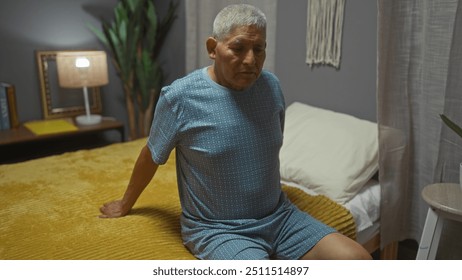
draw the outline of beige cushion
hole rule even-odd
[[[287,107],[284,134],[284,141],[280,152],[281,168],[281,176],[284,181],[297,183],[320,194],[324,194],[336,202],[345,203],[353,197],[378,170],[378,129],[376,123],[361,119],[348,115],[296,102]]]

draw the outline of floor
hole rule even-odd
[[[399,242],[398,249],[398,260],[415,260],[416,258],[418,248],[418,244],[416,241],[412,240],[406,240]]]
[[[436,258],[438,260],[462,260],[462,240],[460,236],[462,232],[462,222],[451,221],[449,220],[445,220],[441,237],[439,244],[437,253]],[[417,254],[418,246],[418,242],[414,240],[406,240],[399,242],[397,260],[415,260]]]
[[[417,242],[416,242],[412,240],[406,240],[398,243],[398,254],[397,259],[400,260],[413,260],[416,258],[418,246]],[[380,260],[380,252],[378,251],[372,254],[373,259],[376,260]]]

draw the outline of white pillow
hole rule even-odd
[[[339,203],[344,203],[351,199],[361,188],[378,170],[378,124],[348,115],[295,102],[288,107],[286,111],[283,146],[280,153],[280,168],[282,180],[296,183],[304,186],[320,194],[324,194]]]

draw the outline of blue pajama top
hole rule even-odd
[[[177,178],[183,214],[183,218],[211,222],[245,219],[257,219],[268,216],[276,210],[286,199],[280,188],[279,153],[283,138],[284,112],[285,104],[278,80],[271,72],[264,71],[251,87],[242,91],[235,91],[221,86],[212,80],[207,73],[207,68],[201,68],[163,88],[157,105],[148,141],[148,146],[156,163],[161,164],[166,162],[172,149],[176,148]]]

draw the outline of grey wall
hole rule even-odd
[[[356,116],[374,121],[376,120],[376,55],[377,1],[347,0],[345,6],[341,64],[339,71],[330,66],[316,66],[312,68],[305,63],[305,56],[306,46],[305,41],[307,14],[307,0],[290,0],[292,1],[278,1],[278,15],[276,73],[280,80],[286,97],[286,104],[298,101],[329,109],[351,114]]]
[[[99,21],[89,13],[84,10],[82,6],[86,6],[97,16],[110,16],[110,12],[116,1],[97,1],[97,6],[92,6],[95,1],[84,0],[76,1],[68,1],[46,0],[39,1],[29,0],[8,0],[0,3],[0,80],[15,84],[20,122],[42,118],[39,81],[35,54],[35,50],[62,50],[85,49],[102,49],[101,44],[85,25],[88,23],[99,26]],[[115,76],[113,68],[110,64],[110,84],[102,88],[102,94],[104,115],[107,115],[124,119],[123,104],[120,99],[121,87]]]
[[[65,0],[1,0],[0,5],[0,81],[4,81],[15,85],[20,122],[42,119],[42,111],[40,95],[40,87],[35,54],[35,50],[66,50],[89,49],[104,49],[104,47],[95,36],[87,27],[87,23],[100,28],[100,18],[111,19],[117,0]],[[179,17],[167,39],[168,48],[163,51],[161,61],[165,66],[167,83],[184,74],[184,47],[182,43],[184,36],[184,17]],[[114,117],[127,124],[127,117],[121,83],[111,62],[109,64],[109,84],[102,88],[103,115]],[[161,15],[168,9],[167,1],[157,0],[156,4]],[[179,15],[183,14],[184,5],[180,5],[178,12]]]
[[[375,120],[376,26],[376,1],[346,1],[341,69],[337,70],[331,67],[317,67],[311,68],[305,64],[305,37],[307,13],[306,0],[284,1],[280,0],[278,6],[278,22],[276,72],[280,79],[285,93],[287,104],[297,101],[352,114],[367,119]],[[105,49],[85,24],[100,26],[99,18],[111,18],[113,8],[118,0],[67,0],[1,0],[0,5],[0,81],[5,81],[16,85],[18,106],[21,122],[43,118],[40,99],[40,89],[34,51],[39,50],[92,49]],[[184,39],[185,35],[184,2],[180,0],[177,19],[167,39],[166,45],[162,52],[161,58],[166,74],[166,84],[185,74],[185,58]],[[110,84],[102,88],[103,114],[127,122],[122,87],[110,62]],[[155,0],[156,4],[161,15],[165,13],[167,6],[167,0]]]

